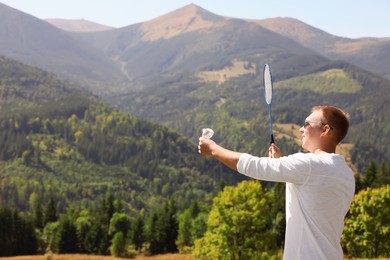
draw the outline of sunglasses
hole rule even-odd
[[[319,123],[316,122],[310,122],[305,120],[303,126],[301,126],[305,129],[307,129],[308,125],[309,127],[311,123],[317,123],[317,124],[320,123],[320,124],[325,125],[329,125],[330,129],[333,130],[333,127],[331,126],[327,123],[317,122]]]

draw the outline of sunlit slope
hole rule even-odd
[[[354,79],[343,70],[341,69],[331,69],[328,70],[303,76],[299,77],[295,77],[290,79],[276,82],[274,85],[275,88],[289,88],[297,90],[310,90],[317,93],[322,94],[327,94],[331,92],[338,93],[355,93],[362,89],[361,85],[358,81]]]

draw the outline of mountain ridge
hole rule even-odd
[[[342,59],[386,78],[390,80],[390,71],[387,69],[390,65],[390,37],[378,38],[368,37],[353,39],[342,37],[332,35],[324,31],[311,26],[296,19],[290,18],[271,18],[260,20],[250,20],[280,34],[296,41],[304,45],[333,60]]]
[[[51,18],[50,18],[43,19],[53,25],[61,29],[66,31],[83,32],[93,32],[104,31],[114,29],[113,27],[96,23],[94,22],[83,19],[71,19]]]
[[[122,75],[118,72],[117,65],[108,59],[97,50],[74,38],[62,30],[46,22],[0,3],[0,55],[6,56],[23,62],[30,65],[39,67],[48,71],[56,73],[64,78],[82,85],[100,84],[110,78],[112,82],[116,82],[121,81]]]

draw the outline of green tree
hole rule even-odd
[[[381,164],[378,171],[376,180],[375,185],[374,187],[376,188],[381,186],[390,184],[390,163],[381,163]]]
[[[44,248],[46,252],[50,251],[55,253],[58,252],[59,244],[59,238],[60,240],[59,234],[59,230],[60,226],[59,222],[48,222],[50,223],[46,224],[43,230],[42,239],[44,244]]]
[[[179,223],[178,238],[176,242],[180,252],[185,252],[185,248],[191,246],[192,244],[191,230],[192,218],[191,213],[189,209],[186,209],[179,217]]]
[[[76,253],[80,251],[79,249],[78,242],[77,230],[75,224],[72,222],[70,220],[66,215],[61,221],[60,223],[60,227],[59,234],[60,232],[59,249],[59,253]]]
[[[125,238],[131,227],[131,222],[132,224],[130,217],[126,215],[128,214],[115,212],[112,217],[110,223],[109,230],[109,234],[112,235],[119,232],[123,232],[122,233],[125,237]]]
[[[359,192],[354,198],[351,205],[349,213],[345,221],[345,225],[344,232],[342,236],[342,245],[347,254],[353,257],[375,258],[380,257],[390,257],[390,225],[389,227],[390,219],[390,184],[376,189],[367,188],[367,189]]]
[[[124,211],[124,207],[123,200],[119,198],[117,198],[114,202],[114,206],[115,212],[118,212],[123,213]]]
[[[149,244],[149,252],[152,254],[156,254],[162,251],[161,247],[160,246],[159,239],[156,235],[158,231],[157,230],[157,226],[158,216],[157,212],[152,212],[148,220],[148,224],[146,228],[147,240],[147,241]]]
[[[195,219],[192,220],[191,231],[191,239],[192,243],[191,245],[193,246],[195,241],[203,236],[207,230],[207,226],[208,212],[200,212]]]
[[[102,200],[100,208],[97,212],[98,216],[94,225],[91,229],[91,233],[88,236],[89,246],[96,248],[95,253],[105,255],[110,253],[110,244],[112,238],[109,232],[110,225],[110,221],[115,212],[115,207],[114,203],[115,199],[113,194],[109,190]]]
[[[177,213],[175,205],[175,201],[172,199],[165,203],[163,210],[162,218],[160,218],[161,222],[160,223],[160,227],[162,227],[166,237],[164,253],[172,253],[177,252],[176,240],[178,235],[178,225],[176,213],[177,215]]]
[[[44,214],[42,205],[40,202],[39,197],[36,192],[32,192],[29,197],[29,203],[31,212],[32,211],[31,216],[32,214],[32,220],[35,227],[41,230],[42,228],[43,230],[44,220]]]
[[[32,218],[34,226],[42,231],[44,222],[44,217],[42,205],[39,201],[37,201],[34,206],[32,214]]]
[[[173,199],[165,202],[163,206],[151,214],[148,222],[147,235],[148,240],[149,244],[149,250],[151,254],[170,253],[177,252],[177,247],[176,242],[178,229],[178,225],[176,217],[176,210]]]
[[[122,257],[126,256],[126,240],[123,233],[121,232],[116,232],[114,236],[112,242],[112,244],[110,248],[111,255],[117,257]]]
[[[190,208],[189,208],[192,219],[193,218],[197,217],[197,216],[201,211],[201,207],[200,209],[199,202],[195,200],[191,203],[191,204]]]
[[[271,207],[272,225],[272,229],[277,241],[277,245],[280,249],[284,249],[285,231],[286,226],[285,209],[285,183],[275,183],[273,187],[270,191],[271,195]]]
[[[37,253],[38,245],[38,240],[33,223],[27,219],[20,217],[19,221],[17,223],[16,240],[15,238],[16,244],[16,254],[19,255],[33,255]]]
[[[375,182],[377,178],[377,167],[375,163],[376,162],[371,161],[366,168],[363,173],[362,184],[363,184],[363,188],[372,187],[372,186]]]
[[[273,217],[270,213],[271,204],[270,194],[265,192],[258,181],[243,181],[236,187],[227,187],[214,198],[212,207],[208,219],[208,230],[202,238],[195,241],[195,247],[193,253],[195,257],[203,259],[268,259],[275,254],[276,246],[276,240],[271,228],[271,221]]]
[[[32,223],[25,218],[16,210],[12,209],[8,207],[0,207],[0,256],[9,256],[34,254],[37,252],[38,244],[37,237]]]
[[[102,254],[102,255],[106,254],[108,241],[108,235],[106,231],[103,227],[99,222],[95,221],[91,225],[86,234],[84,240],[82,240],[83,250],[88,253],[97,254]]]
[[[91,231],[92,229],[92,223],[93,221],[89,215],[87,210],[82,210],[79,215],[75,222],[76,229],[77,231],[77,235],[79,243],[80,252],[85,253],[93,253],[95,252],[93,246],[90,246],[90,240],[88,239]]]
[[[178,218],[179,223],[178,236],[176,243],[180,252],[187,253],[191,248],[194,244],[194,241],[199,238],[202,237],[207,228],[206,221],[207,223],[207,214],[202,211],[206,210],[200,207],[199,202],[195,200],[191,204],[191,206],[180,214]]]
[[[356,177],[355,175],[355,180],[357,188],[356,187],[357,192],[369,187],[372,188],[378,188],[384,185],[386,185],[390,184],[390,164],[382,163],[377,167],[376,163],[372,161],[371,161],[363,171],[361,176],[359,173]]]
[[[45,226],[46,224],[52,222],[56,222],[58,218],[57,216],[57,212],[55,202],[53,197],[50,197],[49,201],[45,210],[45,215],[44,222]]]
[[[103,220],[107,225],[109,224],[112,217],[115,212],[115,207],[114,202],[115,200],[113,194],[110,192],[108,192],[102,203],[102,207],[101,212]]]
[[[144,226],[144,222],[142,216],[138,216],[134,222],[133,223],[131,238],[131,240],[135,247],[135,250],[139,251],[141,250],[144,243],[145,243]]]

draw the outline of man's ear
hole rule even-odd
[[[322,132],[321,136],[322,135],[328,135],[326,134],[330,133],[331,129],[329,125],[323,125]]]

